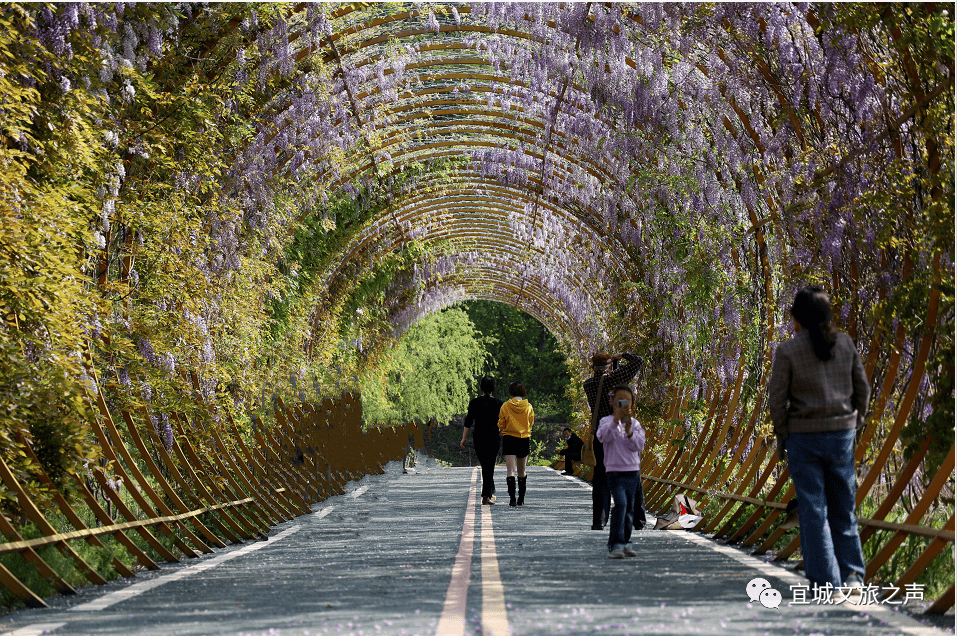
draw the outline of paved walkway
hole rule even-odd
[[[314,506],[315,512],[274,528],[268,541],[231,547],[203,558],[99,587],[84,588],[77,596],[56,598],[49,609],[16,611],[0,618],[0,634],[34,635],[49,632],[57,636],[198,635],[312,636],[321,635],[514,635],[643,634],[876,635],[907,634],[935,636],[946,634],[880,605],[869,608],[789,604],[794,597],[789,587],[805,581],[788,571],[686,531],[642,531],[633,538],[639,557],[622,560],[606,559],[606,533],[590,530],[590,487],[547,468],[530,468],[526,505],[521,508],[476,505],[476,469],[424,467],[416,474],[401,474],[401,467],[393,463],[386,474],[370,476],[348,486],[351,492]],[[747,583],[760,576],[783,594],[781,607],[769,608],[748,598]],[[499,495],[505,491],[504,469],[497,469]]]

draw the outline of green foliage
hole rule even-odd
[[[571,380],[566,355],[553,335],[537,320],[515,308],[501,303],[479,300],[466,302],[460,305],[472,321],[485,342],[487,354],[482,372],[493,377],[496,381],[497,395],[502,399],[508,399],[507,385],[513,381],[521,381],[526,387],[529,399],[536,411],[536,417],[540,419],[547,417],[567,421],[571,410],[571,404],[566,394],[566,388]]]
[[[482,340],[464,310],[449,308],[420,320],[410,328],[392,351],[386,354],[380,372],[371,374],[362,384],[363,410],[364,418],[369,422],[406,422],[415,419],[427,421],[433,418],[440,422],[446,422],[456,415],[464,412],[477,387],[476,378],[481,371],[485,356]]]
[[[536,466],[550,466],[561,457],[557,453],[558,449],[565,447],[565,442],[559,435],[560,428],[537,420],[531,431],[530,446],[530,454],[527,461],[527,465]]]
[[[869,582],[878,585],[891,585],[907,570],[934,539],[910,534],[885,564],[881,566]],[[915,583],[925,585],[925,598],[930,599],[938,597],[954,584],[954,550],[945,548],[916,579]],[[865,562],[869,562],[884,546],[894,532],[890,530],[877,530],[862,546]],[[923,524],[933,528],[943,528],[949,516],[953,515],[953,503],[949,505],[935,507]],[[866,518],[871,517],[883,502],[868,495],[857,511],[857,516]],[[890,522],[905,523],[908,512],[896,506],[885,520]]]
[[[66,96],[49,101],[43,90],[44,77],[41,63],[46,53],[34,42],[17,37],[29,25],[30,19],[17,5],[6,7],[0,21],[0,90],[5,104],[0,115],[0,322],[0,442],[0,453],[22,482],[35,483],[34,470],[24,456],[16,453],[15,434],[23,433],[40,443],[40,461],[55,483],[62,486],[64,476],[93,455],[84,442],[90,411],[84,399],[82,355],[86,339],[82,325],[93,309],[79,278],[84,247],[92,240],[81,219],[92,196],[89,175],[100,155],[91,139],[93,126],[89,118],[77,114],[83,108],[98,110],[93,98]],[[35,83],[40,88],[30,88],[13,79],[19,77]]]

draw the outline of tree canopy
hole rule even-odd
[[[366,422],[390,422],[429,421],[433,418],[442,423],[448,422],[453,416],[464,413],[470,399],[475,396],[478,382],[487,354],[482,336],[476,331],[466,312],[457,308],[448,308],[420,320],[408,330],[388,354],[377,371],[362,385],[363,415]]]
[[[508,305],[490,301],[469,301],[461,305],[484,340],[487,354],[483,372],[497,380],[497,394],[507,400],[507,386],[512,381],[521,381],[526,387],[529,399],[534,405],[537,419],[550,416],[565,420],[570,414],[572,407],[567,391],[571,379],[567,366],[567,357],[557,340],[538,320]]]

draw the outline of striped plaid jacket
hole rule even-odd
[[[862,426],[870,395],[870,389],[860,355],[852,339],[846,333],[838,333],[830,361],[820,361],[814,353],[809,333],[803,329],[777,347],[769,388],[769,409],[776,436],[785,440],[790,432],[822,432],[854,429]]]
[[[612,414],[613,410],[607,394],[615,387],[621,385],[627,385],[637,374],[643,362],[641,357],[631,353],[624,353],[623,358],[628,362],[606,376],[602,388],[605,395],[597,396],[601,375],[598,371],[590,378],[584,381],[583,386],[589,406],[592,412],[598,407],[598,419]],[[590,431],[594,434],[598,431]]]

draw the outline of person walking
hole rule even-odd
[[[645,433],[639,422],[633,416],[634,394],[628,386],[616,386],[613,390],[613,414],[600,419],[596,437],[604,445],[604,458],[608,487],[615,504],[611,511],[608,544],[608,558],[623,558],[627,556],[638,556],[630,544],[635,509],[636,489],[639,478],[640,455],[645,443]]]
[[[565,465],[563,470],[562,475],[574,475],[574,461],[581,461],[581,452],[584,444],[583,440],[572,431],[570,427],[565,427],[562,432],[562,436],[566,443],[566,448],[559,450],[559,454],[563,456]]]
[[[494,468],[500,445],[500,434],[498,426],[498,418],[503,402],[493,396],[495,385],[493,378],[486,376],[481,379],[480,385],[483,395],[472,399],[469,404],[465,419],[460,447],[465,448],[468,432],[472,431],[473,445],[481,467],[482,479],[482,505],[490,505],[495,503]]]
[[[625,353],[612,356],[605,353],[597,353],[590,361],[595,374],[583,383],[590,410],[594,414],[596,407],[599,419],[612,414],[613,410],[608,399],[608,389],[615,386],[628,385],[640,369],[642,362],[642,358],[632,353]],[[602,443],[596,438],[593,446],[597,464],[593,469],[592,486],[593,520],[591,530],[602,530],[607,522],[611,500],[607,484],[603,460],[604,452]],[[636,509],[635,522],[644,525],[645,519],[643,504],[643,494],[639,477],[636,493],[636,500],[640,503]],[[601,377],[605,376],[603,386],[603,396],[598,396],[598,388]],[[625,358],[627,364],[614,368],[614,362]],[[595,435],[597,431],[593,430],[589,432]]]
[[[769,410],[777,441],[779,459],[787,459],[798,502],[799,529],[806,576],[814,587],[844,587],[850,594],[861,593],[865,566],[855,513],[856,477],[854,452],[856,429],[863,427],[870,389],[860,355],[852,339],[835,328],[830,298],[821,287],[810,286],[798,291],[790,310],[794,323],[795,335],[777,347],[769,387]]]
[[[502,405],[499,415],[498,426],[503,435],[502,444],[502,453],[506,461],[507,475],[506,481],[510,498],[509,506],[523,506],[527,487],[526,465],[530,450],[530,439],[531,429],[534,423],[534,412],[532,406],[527,400],[526,387],[520,382],[514,381],[509,386],[510,399]],[[516,480],[518,488],[518,495],[516,499]]]

